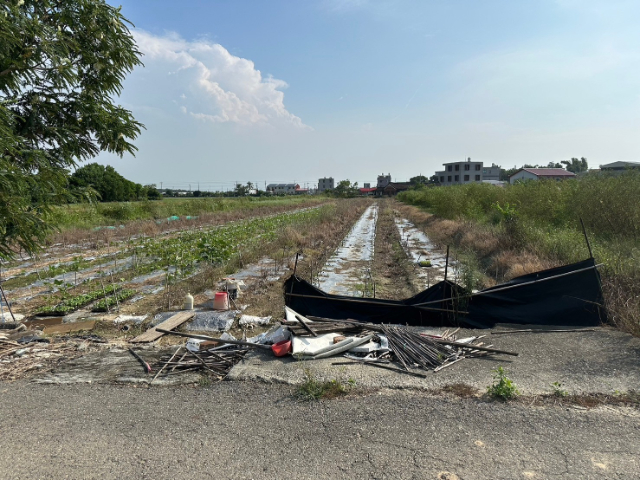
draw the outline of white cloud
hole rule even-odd
[[[188,42],[173,32],[163,36],[157,36],[141,30],[135,30],[134,35],[139,48],[145,54],[143,61],[147,67],[163,69],[170,76],[173,87],[180,85],[180,92],[187,91],[189,95],[167,92],[167,95],[180,99],[181,111],[199,120],[217,123],[233,123],[243,125],[287,125],[303,129],[311,129],[301,119],[287,110],[284,104],[284,94],[282,90],[288,87],[287,82],[268,76],[264,77],[251,60],[238,57],[231,54],[223,46],[203,40]]]

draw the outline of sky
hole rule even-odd
[[[111,0],[134,25],[131,29],[145,63],[127,76],[121,96],[115,99],[147,127],[134,142],[139,152],[122,158],[102,152],[97,161],[111,165],[131,181],[166,188],[225,190],[237,183],[294,182],[313,187],[320,177],[375,183],[377,175],[390,173],[396,182],[421,174],[430,177],[444,163],[468,158],[508,168],[586,156],[591,168],[617,160],[640,161],[640,3],[636,0],[312,0],[226,1],[204,0]]]

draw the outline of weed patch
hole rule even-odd
[[[520,394],[514,382],[508,378],[507,374],[503,367],[501,366],[494,370],[494,383],[487,388],[487,392],[491,397],[505,401],[513,399]]]
[[[350,379],[346,383],[336,379],[325,381],[318,380],[312,372],[308,368],[304,368],[305,381],[295,389],[295,395],[299,400],[308,401],[317,401],[323,399],[331,399],[347,395],[355,386],[355,381]]]

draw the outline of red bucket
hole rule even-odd
[[[285,356],[291,351],[291,341],[289,340],[285,340],[275,344],[271,347],[274,354],[274,355],[278,357]]]

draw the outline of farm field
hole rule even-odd
[[[465,284],[490,286],[520,275],[589,258],[590,250],[600,267],[603,289],[611,321],[623,330],[640,336],[640,298],[637,293],[640,277],[640,206],[637,199],[640,194],[640,174],[630,172],[619,176],[588,175],[578,181],[550,182],[526,182],[499,189],[482,183],[442,188],[428,188],[401,193],[398,200],[405,203],[398,209],[439,244],[450,244],[464,265]],[[586,245],[581,219],[590,243]]]
[[[407,298],[443,279],[447,267],[449,279],[470,289],[487,287],[521,274],[562,264],[561,258],[550,258],[528,252],[519,257],[511,250],[504,248],[504,240],[470,224],[442,218],[393,199],[327,199],[317,202],[276,199],[276,204],[257,202],[258,210],[244,206],[229,210],[229,215],[211,216],[206,223],[183,219],[165,224],[149,235],[143,223],[132,222],[117,230],[104,229],[84,231],[91,236],[76,244],[54,244],[38,259],[24,259],[4,268],[2,272],[3,285],[16,314],[61,317],[64,323],[92,318],[105,321],[105,332],[120,335],[112,320],[147,316],[149,320],[158,312],[179,309],[186,293],[194,294],[196,304],[204,308],[227,276],[244,281],[242,304],[248,314],[279,317],[283,312],[282,281],[294,268],[296,252],[300,254],[296,268],[299,275],[326,292],[355,296],[397,299]],[[499,267],[485,268],[488,257]],[[451,246],[449,262],[445,267],[447,245]],[[577,250],[586,248],[576,236]]]
[[[3,285],[15,313],[29,317],[35,314],[55,316],[66,315],[65,321],[76,321],[95,312],[126,313],[141,311],[149,313],[179,306],[188,290],[205,303],[207,298],[197,296],[207,290],[216,289],[221,278],[231,274],[247,275],[266,279],[270,272],[283,273],[297,251],[305,250],[299,268],[316,268],[343,235],[343,229],[347,228],[368,202],[364,200],[298,202],[294,199],[283,202],[278,199],[277,204],[260,203],[258,210],[246,208],[231,210],[233,220],[225,222],[228,216],[211,216],[209,223],[182,221],[171,222],[170,228],[149,234],[138,224],[128,224],[122,229],[85,232],[90,237],[76,244],[54,244],[37,259],[24,259],[4,267],[2,271]]]

